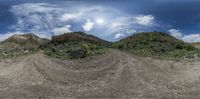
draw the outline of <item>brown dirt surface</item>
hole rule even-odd
[[[191,44],[197,48],[200,48],[200,43],[198,42],[197,43],[193,43]]]
[[[106,54],[97,56],[95,57],[78,60],[62,60],[51,58],[49,58],[40,52],[32,55],[20,57],[16,59],[8,59],[0,60],[0,99],[98,99],[165,99],[198,99],[200,96],[200,60],[171,60],[150,58],[131,56],[130,55],[120,51],[110,49]]]

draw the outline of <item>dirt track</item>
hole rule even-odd
[[[150,99],[148,98],[157,99],[198,99],[200,96],[200,61],[196,61],[182,60],[178,61],[172,60],[164,60],[148,58],[138,57],[134,57],[122,52],[114,50],[110,50],[104,55],[100,56],[90,59],[77,60],[65,61],[56,59],[52,59],[47,57],[41,53],[38,53],[33,55],[21,57],[17,59],[1,60],[0,65],[0,99],[75,99],[89,98],[92,99],[96,98],[111,99]]]

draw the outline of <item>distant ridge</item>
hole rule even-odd
[[[52,57],[66,59],[84,58],[88,56],[91,56],[101,54],[105,52],[107,48],[113,48],[129,52],[129,53],[142,56],[157,56],[172,57],[176,58],[185,57],[189,54],[189,57],[193,57],[194,55],[199,57],[200,55],[200,51],[192,45],[195,45],[193,44],[185,43],[185,42],[174,37],[169,35],[169,34],[161,32],[148,32],[138,33],[113,43],[104,40],[95,36],[82,32],[72,32],[68,33],[65,33],[61,35],[53,36],[51,40],[45,39],[46,38],[41,38],[33,34],[14,35],[4,41],[0,43],[0,48],[2,53],[9,53],[11,52],[16,55],[18,50],[21,53],[25,53],[27,49],[31,52],[38,50],[44,50],[44,53]]]
[[[122,50],[127,51],[134,54],[145,56],[162,56],[179,57],[183,57],[184,55],[190,51],[196,51],[197,49],[193,46],[190,44],[186,43],[183,41],[175,38],[166,33],[160,32],[145,32],[141,33],[135,34],[131,36],[130,36],[119,41],[113,44],[114,48],[116,48]]]
[[[112,44],[109,42],[104,40],[92,35],[87,34],[83,32],[68,32],[70,33],[65,33],[61,35],[55,36],[52,37],[52,42],[61,42],[76,41],[86,41],[92,43],[99,44],[108,45]]]
[[[32,46],[37,47],[48,42],[49,42],[49,40],[44,38],[41,38],[33,34],[19,34],[21,35],[15,34],[17,35],[14,35],[8,38],[2,42],[1,41],[1,45],[0,46],[5,47],[13,46],[16,47],[30,47]]]
[[[30,34],[14,35],[4,41],[5,42],[9,42],[22,43],[26,43],[37,44],[41,44],[48,41],[48,39],[42,38],[39,37],[34,34],[30,33]]]

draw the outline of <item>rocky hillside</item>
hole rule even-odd
[[[14,35],[2,42],[1,44],[4,48],[7,47],[13,46],[18,47],[36,47],[44,44],[48,42],[50,40],[43,38],[41,38],[33,34],[23,34],[21,35]]]
[[[39,37],[33,34],[24,34],[22,35],[14,35],[4,41],[0,43],[0,58],[10,58],[24,55],[32,53],[36,51],[37,49],[38,51],[38,47],[47,43],[48,41],[49,43],[49,40],[42,38]]]

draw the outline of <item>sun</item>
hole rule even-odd
[[[102,24],[106,21],[104,19],[98,18],[97,20],[96,18],[96,23],[98,24]]]

